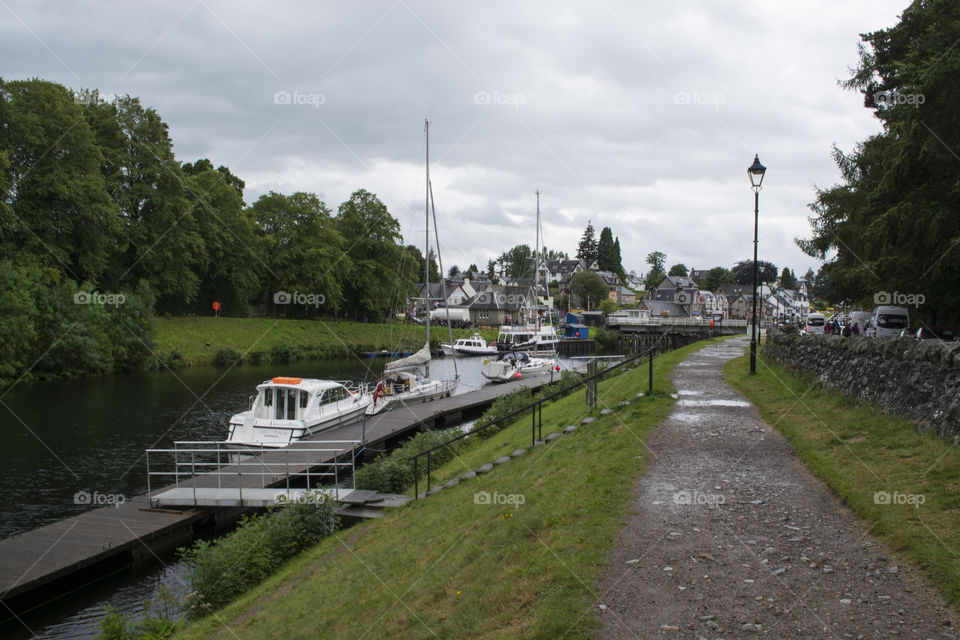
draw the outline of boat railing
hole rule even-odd
[[[192,488],[195,504],[197,504],[197,489],[222,489],[239,490],[241,498],[244,489],[284,488],[289,492],[293,485],[305,484],[308,489],[320,484],[338,487],[342,479],[355,484],[355,461],[362,444],[359,440],[324,440],[302,446],[273,447],[261,445],[241,446],[222,441],[175,441],[173,448],[146,449],[148,497],[152,504],[154,481],[159,480],[165,490],[172,488],[168,483],[172,480],[174,488]]]

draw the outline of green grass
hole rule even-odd
[[[672,385],[666,376],[675,364],[704,342],[655,358],[655,394],[638,400],[634,395],[648,386],[645,365],[600,383],[600,407],[615,407],[620,400],[629,399],[631,404],[550,444],[536,448],[489,473],[392,512],[382,519],[340,532],[287,564],[276,575],[220,612],[190,626],[181,638],[315,638],[319,637],[424,638],[555,638],[569,631],[568,637],[590,637],[596,630],[591,608],[598,596],[594,589],[602,574],[607,553],[621,527],[636,480],[648,460],[642,439],[670,412]],[[521,446],[529,447],[530,423],[527,417],[467,451],[462,457],[435,471],[437,478],[451,477]],[[578,422],[585,414],[583,390],[544,408],[544,434]],[[523,495],[523,504],[475,504],[475,494]]]
[[[251,351],[269,351],[274,345],[289,345],[303,347],[325,347],[364,350],[416,350],[425,343],[425,327],[412,324],[384,324],[343,321],[258,318],[167,317],[155,319],[154,333],[158,346],[157,352],[162,356],[178,350],[185,365],[209,364],[219,349],[232,349],[243,355]],[[431,338],[446,342],[448,338],[447,327],[431,327]],[[454,338],[469,336],[474,331],[454,329]],[[496,331],[480,331],[489,340],[496,339]]]
[[[955,444],[932,435],[917,433],[913,423],[867,405],[857,404],[835,391],[824,390],[770,362],[761,362],[756,376],[748,376],[745,357],[730,361],[724,370],[728,381],[756,404],[765,420],[779,430],[795,447],[804,463],[860,516],[869,532],[880,539],[902,560],[919,568],[954,607],[960,610],[960,549],[956,536],[960,528],[960,451]],[[884,492],[923,496],[924,504],[876,504],[875,492]]]

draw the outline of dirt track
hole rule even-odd
[[[897,564],[839,500],[803,467],[787,441],[761,419],[755,407],[724,382],[722,364],[743,353],[744,340],[703,348],[677,367],[672,377],[680,398],[670,416],[646,441],[652,463],[636,488],[633,511],[609,557],[610,564],[601,585],[597,611],[605,638],[729,638],[766,636],[777,638],[957,638],[960,618],[909,569]]]

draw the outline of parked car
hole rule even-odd
[[[909,327],[909,313],[907,309],[903,307],[893,306],[879,306],[874,310],[871,320],[871,329],[869,335],[880,338],[885,338],[889,337],[894,338],[899,336],[903,330]]]
[[[802,333],[807,334],[823,334],[826,321],[826,319],[823,313],[809,313]]]
[[[922,327],[914,333],[917,340],[935,339],[947,342],[960,341],[960,337],[954,329],[949,327]]]

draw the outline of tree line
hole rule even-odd
[[[67,377],[89,372],[145,369],[155,364],[150,331],[152,314],[211,314],[214,301],[225,315],[280,314],[302,317],[335,311],[378,319],[396,309],[422,280],[425,259],[419,248],[403,245],[399,222],[375,195],[359,188],[333,212],[316,194],[299,192],[289,195],[270,192],[249,205],[244,202],[244,181],[224,166],[215,167],[208,159],[182,163],[175,158],[167,125],[154,109],[144,107],[136,97],[124,96],[106,102],[94,89],[74,92],[59,84],[38,80],[0,81],[0,385],[26,374],[36,378]]]

